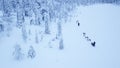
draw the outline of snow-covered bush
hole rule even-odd
[[[22,60],[24,57],[25,56],[22,51],[21,46],[17,44],[18,45],[15,45],[14,49],[15,49],[13,53],[13,56],[15,60]]]
[[[35,58],[36,54],[35,50],[34,50],[33,46],[30,46],[29,50],[28,51],[28,58],[32,58],[31,59]]]

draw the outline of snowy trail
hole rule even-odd
[[[74,11],[73,12],[71,19],[66,23],[61,26],[63,26],[62,29],[64,44],[64,50],[60,50],[58,49],[57,41],[56,41],[52,44],[56,44],[52,47],[54,48],[49,48],[48,41],[52,38],[48,35],[44,37],[44,41],[41,43],[37,44],[33,42],[29,43],[29,44],[25,44],[21,39],[19,30],[14,29],[11,36],[8,38],[2,38],[0,44],[0,68],[10,68],[8,67],[15,68],[118,68],[120,67],[119,62],[120,64],[120,41],[119,43],[120,37],[120,18],[120,7],[111,5],[103,4],[105,5],[95,5],[84,7],[79,7]],[[15,44],[21,44],[25,54],[26,53],[30,44],[36,45],[34,46],[36,53],[36,57],[33,59],[24,58],[22,61],[18,61],[14,60],[12,55],[13,49],[13,48]],[[83,36],[83,32],[85,32],[88,37],[93,41],[96,41],[96,47],[92,47],[91,43],[86,40]],[[77,25],[76,21],[77,19],[80,23],[80,26]],[[53,26],[53,32],[55,31],[54,28],[58,29],[56,28],[58,27]],[[37,29],[37,27],[31,30],[33,30],[33,32],[35,32],[34,29]],[[54,37],[55,33],[51,36]],[[35,26],[31,27],[33,28]],[[35,33],[33,33],[34,36]]]

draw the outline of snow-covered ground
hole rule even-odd
[[[0,42],[0,68],[119,68],[120,66],[120,29],[120,7],[118,6],[106,4],[97,4],[99,5],[84,6],[86,7],[81,6],[76,8],[72,13],[71,11],[71,16],[68,20],[67,23],[63,23],[62,26],[62,33],[64,45],[64,49],[62,50],[61,51],[58,47],[58,40],[54,40],[54,41],[51,39],[55,37],[56,33],[55,33],[57,28],[55,23],[50,24],[51,26],[51,35],[44,35],[39,31],[43,29],[38,26],[33,26],[29,27],[29,25],[27,26],[26,27],[27,30],[31,29],[31,33],[32,32],[27,40],[27,42],[24,42],[21,37],[22,34],[21,33],[19,29],[15,27],[13,27],[11,33],[10,31],[11,36],[6,36],[4,35],[8,33],[2,33],[1,31],[0,37],[1,35]],[[14,57],[13,53],[14,51],[14,46],[18,44],[19,45],[21,45],[22,51],[23,54],[24,52],[24,55],[21,60],[15,60]],[[33,45],[31,46],[33,46],[36,53],[36,54],[35,58],[32,59],[27,57],[27,51],[29,50],[29,46]],[[87,40],[83,35],[83,33],[86,33],[86,37],[87,37],[92,40],[91,41],[87,41]],[[94,48],[90,43],[95,41],[96,42],[96,46]],[[35,34],[38,34],[38,41],[37,43],[35,39]],[[80,26],[77,25],[79,24],[75,22],[78,21],[80,24]],[[0,14],[1,16],[3,15],[1,14]],[[1,22],[1,18],[0,20]],[[39,34],[40,32],[40,36]]]

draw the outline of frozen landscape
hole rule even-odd
[[[0,68],[120,68],[120,5],[120,1],[118,0],[64,0],[13,0],[0,0],[0,54]]]

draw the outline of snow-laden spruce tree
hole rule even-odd
[[[14,48],[13,56],[15,60],[20,60],[24,59],[24,55],[25,56],[23,53],[20,45],[16,44]]]
[[[2,6],[3,16],[5,17],[9,17],[11,12],[11,5],[8,3],[11,1],[7,0],[1,0],[1,5],[2,3],[1,8]]]
[[[17,3],[17,9],[16,7],[17,11],[16,9],[17,15],[17,25],[18,27],[22,27],[24,22],[24,9],[23,0],[18,0]]]
[[[33,46],[30,46],[28,52],[28,58],[32,58],[31,59],[35,58],[36,54],[35,50],[34,50]]]

